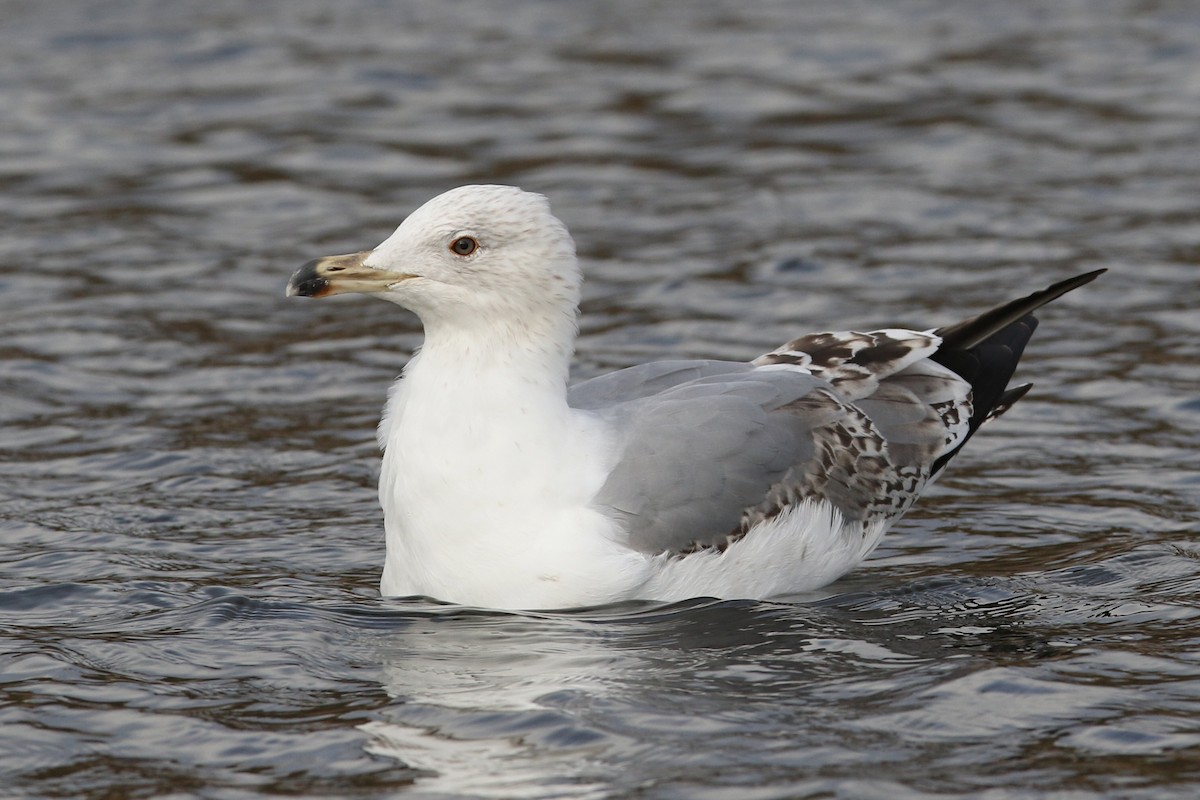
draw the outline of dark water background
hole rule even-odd
[[[83,798],[304,796],[754,798],[1194,798],[1200,794],[1200,457],[1200,5],[1190,2],[489,2],[8,2],[0,4],[0,795]],[[312,256],[372,247],[415,205],[452,185],[503,181],[546,193],[575,234],[588,274],[579,374],[670,356],[752,357],[799,332],[900,322],[928,327],[1086,269],[1111,272],[1050,308],[1019,376],[1038,383],[1032,395],[972,445],[867,565],[825,591],[790,602],[696,602],[551,614],[500,614],[376,596],[382,548],[373,430],[386,388],[420,338],[414,319],[366,298],[286,302],[281,291],[291,270]]]

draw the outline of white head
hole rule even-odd
[[[310,261],[291,278],[287,293],[318,297],[347,292],[369,293],[408,308],[419,315],[427,327],[441,323],[469,325],[478,320],[495,325],[547,316],[575,318],[581,282],[572,240],[564,225],[552,215],[545,197],[510,186],[473,185],[456,188],[434,198],[413,212],[388,239],[371,251]]]

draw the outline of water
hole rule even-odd
[[[1200,13],[1191,2],[835,3],[379,3],[13,3],[0,30],[0,449],[0,794],[30,797],[345,797],[944,798],[1193,798],[1200,790],[1200,545],[1196,542],[1200,422],[1200,224]],[[749,358],[801,331],[900,322],[930,326],[1077,272],[1108,266],[1108,275],[1049,308],[1019,376],[1038,384],[1027,400],[972,444],[866,566],[822,592],[784,602],[696,602],[512,615],[376,597],[382,547],[373,429],[385,390],[420,337],[414,319],[362,298],[303,303],[281,297],[288,274],[309,257],[373,246],[415,205],[454,184],[505,181],[547,193],[575,234],[589,274],[578,374],[674,355]]]

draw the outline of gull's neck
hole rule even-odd
[[[507,387],[507,394],[522,396],[530,393],[565,398],[566,384],[577,331],[575,308],[571,307],[517,317],[513,316],[495,317],[483,314],[446,320],[437,318],[424,321],[425,342],[405,370],[404,380],[416,391],[476,397],[494,408],[505,403],[505,396],[482,397],[482,390]]]

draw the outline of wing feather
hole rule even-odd
[[[696,549],[723,548],[761,523],[804,501],[827,501],[853,526],[897,518],[983,422],[1001,413],[1026,392],[1029,386],[1006,387],[1036,321],[1030,314],[1040,306],[1097,277],[1102,270],[1073,278],[955,325],[923,332],[889,328],[870,332],[824,332],[797,338],[747,364],[713,361],[677,361],[646,364],[581,383],[569,391],[571,406],[598,414],[612,428],[617,461],[594,503],[622,521],[631,547],[647,552],[687,553]]]
[[[624,370],[579,384],[571,390],[571,405],[599,412],[615,433],[620,456],[594,502],[623,523],[631,546],[646,552],[686,552],[709,547],[724,548],[755,525],[808,498],[832,503],[846,519],[865,523],[881,516],[896,516],[906,510],[928,478],[930,464],[962,434],[947,429],[947,417],[938,405],[968,403],[968,385],[949,370],[923,359],[937,347],[937,338],[929,334],[892,330],[869,333],[820,334],[814,339],[798,339],[748,365],[734,362],[661,362]]]

